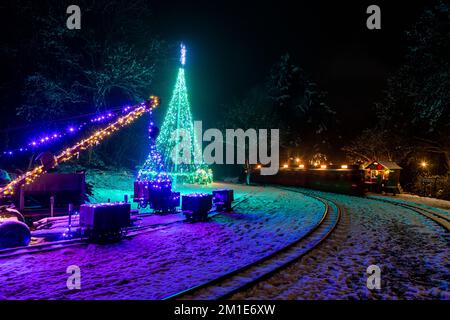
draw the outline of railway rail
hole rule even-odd
[[[295,188],[271,186],[280,190],[299,193],[315,199],[325,206],[320,220],[308,232],[289,244],[253,262],[230,271],[220,276],[163,298],[163,300],[182,299],[229,299],[235,294],[249,289],[273,276],[292,264],[300,260],[306,255],[327,240],[339,224],[344,211],[340,204],[316,192]],[[66,240],[17,248],[0,250],[0,259],[26,254],[38,253],[89,244],[84,237],[79,239]],[[430,209],[407,203],[371,196],[366,196],[367,199],[387,203],[405,208],[415,212],[433,221],[446,230],[450,232],[450,216]],[[130,238],[144,233],[167,228],[175,224],[184,223],[183,219],[167,223],[146,225],[128,228],[126,237]],[[254,193],[249,193],[236,200],[232,207],[234,209],[252,197]],[[221,213],[213,211],[210,218]]]
[[[323,203],[325,207],[325,209],[319,222],[305,234],[296,240],[268,255],[244,266],[226,273],[221,276],[163,298],[163,300],[182,299],[227,299],[237,293],[248,289],[281,271],[304,256],[322,243],[331,235],[338,225],[342,215],[342,209],[340,205],[328,199],[303,192],[299,190],[278,187],[276,188],[299,193],[315,199]]]
[[[31,254],[44,252],[62,249],[77,246],[87,245],[91,243],[87,238],[81,237],[83,238],[78,238],[66,240],[53,241],[29,246],[4,249],[0,249],[0,259],[8,258],[25,254]],[[124,238],[131,238],[144,233],[160,230],[170,227],[176,224],[185,223],[185,220],[177,220],[168,223],[152,224],[137,226],[133,226],[126,229]],[[234,209],[249,199],[254,193],[250,192],[236,200],[231,208]],[[209,217],[213,217],[221,213],[218,211],[212,211]]]
[[[370,196],[365,197],[367,198],[376,201],[387,203],[398,206],[408,209],[428,218],[436,223],[440,226],[444,228],[445,230],[450,231],[450,216],[422,207],[414,205],[410,203],[395,201],[390,200],[378,197]]]
[[[343,209],[334,201],[317,195],[317,193],[309,192],[295,188],[283,187],[271,185],[275,188],[300,193],[317,199],[325,204],[326,209],[322,218],[317,225],[310,230],[307,234],[277,251],[254,262],[234,270],[216,278],[171,295],[164,298],[164,300],[181,299],[227,299],[232,297],[236,293],[244,291],[269,278],[273,275],[281,271],[293,263],[300,260],[304,256],[327,239],[337,226],[342,215]],[[444,214],[425,208],[406,203],[377,198],[369,196],[367,198],[406,208],[422,215],[432,220],[442,227],[449,231],[450,221],[450,217]]]

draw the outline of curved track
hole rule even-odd
[[[410,203],[407,203],[380,198],[378,197],[368,196],[365,198],[377,201],[387,203],[405,208],[420,214],[420,215],[424,216],[433,221],[448,231],[450,231],[450,216],[429,209],[414,205]]]
[[[225,299],[230,297],[236,293],[250,288],[280,271],[297,261],[310,252],[328,238],[338,225],[342,214],[342,210],[340,206],[331,200],[316,196],[311,195],[301,191],[283,188],[278,188],[302,194],[315,199],[323,203],[325,207],[321,220],[310,230],[303,236],[278,250],[254,262],[229,272],[219,277],[182,291],[171,295],[164,298],[164,300],[175,299]]]

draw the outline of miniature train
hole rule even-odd
[[[356,195],[362,195],[366,193],[365,180],[365,171],[357,165],[350,165],[346,166],[329,166],[325,168],[311,168],[301,167],[281,168],[279,172],[275,175],[261,175],[259,170],[251,172],[251,181],[264,184],[275,184],[289,186],[296,186],[332,192]]]

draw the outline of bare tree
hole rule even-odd
[[[31,46],[35,52],[36,71],[26,78],[23,95],[25,101],[16,111],[30,120],[37,118],[51,118],[62,113],[103,110],[123,101],[136,102],[148,97],[155,74],[157,65],[160,60],[165,47],[163,42],[153,33],[151,21],[151,8],[146,0],[114,1],[99,0],[95,1],[79,0],[78,4],[82,11],[82,23],[81,30],[69,30],[65,24],[65,16],[66,3],[54,0],[40,5],[39,13],[33,19],[35,34]]]

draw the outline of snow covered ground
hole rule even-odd
[[[281,192],[269,187],[247,187],[239,185],[233,185],[238,197],[248,193],[252,196],[240,204],[233,213],[217,215],[208,222],[175,224],[171,227],[146,233],[118,243],[103,245],[91,244],[47,252],[4,259],[0,259],[0,297],[8,299],[158,299],[210,279],[268,254],[306,233],[322,216],[324,208],[323,204],[308,197],[286,191]],[[81,269],[82,290],[69,291],[66,287],[66,268],[71,265],[78,265]],[[215,184],[206,189],[229,187],[231,186]],[[180,191],[190,191],[196,187],[191,187]],[[113,200],[113,192],[106,193]]]
[[[299,262],[291,266],[282,273],[275,276],[246,292],[235,295],[236,299],[330,299],[450,299],[449,283],[450,279],[450,238],[448,232],[426,218],[407,209],[367,199],[319,192],[319,193],[344,205],[346,210],[342,222],[330,239]],[[372,291],[366,288],[367,277],[366,270],[372,263],[381,267],[381,289]]]
[[[182,186],[178,189],[183,193],[194,192],[208,192],[216,188],[234,188],[237,199],[246,199],[233,212],[216,215],[209,222],[193,223],[177,223],[161,229],[150,231],[117,243],[101,245],[89,244],[41,253],[0,259],[0,299],[159,299],[210,279],[262,257],[305,234],[322,216],[324,208],[322,203],[298,193],[267,187],[216,183],[210,186]],[[433,222],[407,209],[364,198],[316,192],[343,205],[346,210],[341,223],[329,239],[299,262],[263,283],[234,297],[250,299],[450,299],[450,258],[449,234]],[[132,195],[133,176],[127,172],[106,174],[98,173],[87,175],[87,181],[95,185],[91,202],[121,201],[124,194]],[[366,268],[374,263],[381,268],[381,290],[371,291],[366,288]],[[68,290],[66,268],[75,264],[81,268],[81,290]],[[162,223],[182,219],[181,215],[152,216],[145,223]]]
[[[401,194],[399,194],[395,196],[382,196],[387,198],[390,200],[398,200],[412,202],[420,205],[427,206],[440,209],[446,211],[447,214],[450,214],[450,201],[446,200],[439,199],[426,197],[423,197],[416,195],[405,193]],[[377,194],[377,196],[381,196],[380,195]]]

